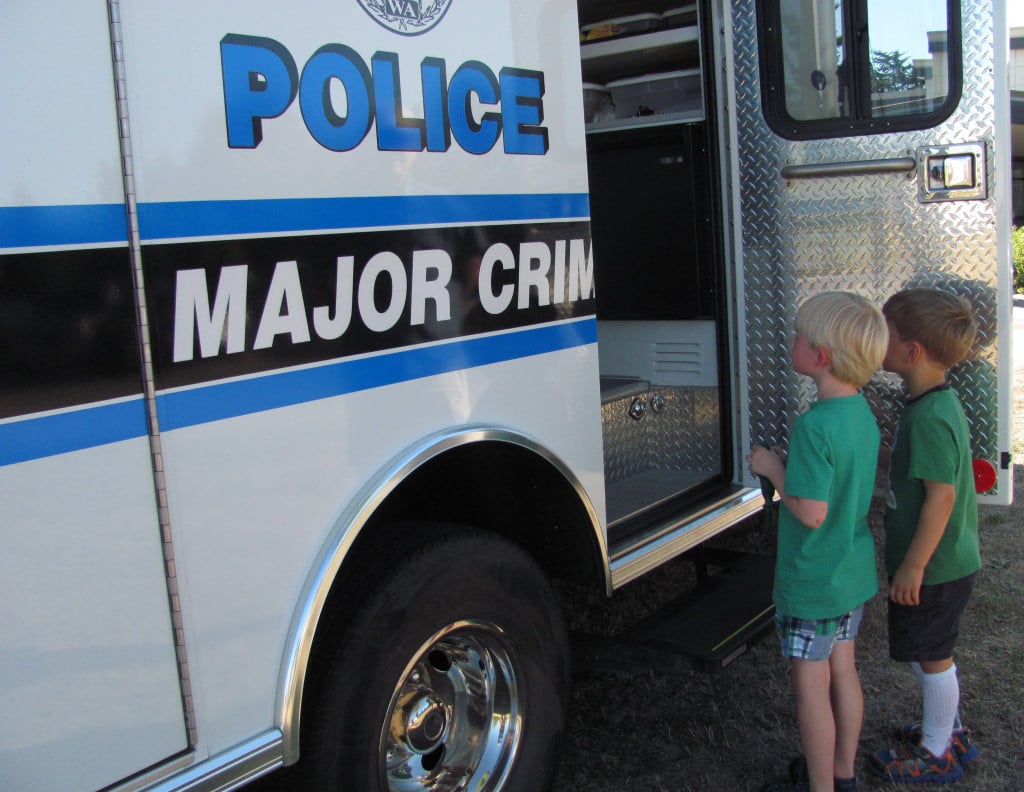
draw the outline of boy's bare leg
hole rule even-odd
[[[855,776],[856,755],[862,727],[864,707],[863,694],[855,659],[855,640],[836,642],[830,659],[831,681],[831,701],[836,731],[835,738],[834,773],[836,778],[848,779]]]
[[[950,668],[953,663],[953,657],[937,661],[921,661],[919,664],[924,672],[930,674],[940,673]]]
[[[796,697],[801,740],[807,764],[810,788],[811,792],[832,792],[834,784],[833,770],[836,742],[836,730],[830,695],[830,663],[824,660],[814,661],[791,658],[791,667]]]

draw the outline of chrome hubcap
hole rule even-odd
[[[478,622],[458,622],[447,627],[423,644],[396,687],[381,738],[382,787],[393,792],[456,792],[469,789],[479,792],[499,790],[513,763],[519,744],[522,728],[519,685],[508,648],[497,626]]]
[[[437,695],[421,694],[413,694],[412,698],[406,706],[402,707],[401,714],[404,721],[399,731],[410,750],[421,755],[430,753],[442,746],[449,719],[449,715],[444,702]]]

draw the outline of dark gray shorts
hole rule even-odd
[[[955,646],[959,636],[962,617],[971,595],[977,573],[950,582],[921,586],[920,605],[908,606],[888,601],[888,624],[890,655],[891,659],[902,662],[938,661],[953,657]]]

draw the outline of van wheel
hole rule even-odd
[[[322,685],[316,688],[310,732],[303,723],[302,760],[312,791],[407,792],[478,790],[482,792],[537,792],[548,788],[557,765],[569,683],[567,639],[559,605],[539,567],[522,550],[507,541],[478,532],[460,531],[450,534],[390,568],[333,649]]]

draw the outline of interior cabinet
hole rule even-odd
[[[675,499],[692,498],[724,477],[722,442],[725,391],[720,387],[721,277],[715,240],[716,216],[700,35],[696,5],[681,14],[668,1],[652,0],[624,19],[621,1],[579,0],[581,31],[580,58],[585,89],[588,176],[597,306],[607,509],[611,537],[632,530],[659,506]],[[600,103],[600,89],[607,91],[615,105],[614,116]],[[625,29],[612,35],[623,18]]]
[[[616,108],[621,117],[587,123],[587,153],[599,320],[703,320],[715,312],[714,248],[711,230],[711,170],[701,73],[700,29],[695,5],[686,24],[606,37],[615,24],[601,24],[598,37],[580,42],[583,81],[603,85],[626,82],[632,85],[667,75],[684,75],[690,92],[679,101],[693,106],[682,111],[636,115],[633,104]],[[621,4],[598,0],[580,0],[581,32],[592,33],[593,26],[613,20],[658,17],[677,6],[662,2],[641,8],[646,14],[622,18]],[[618,7],[620,16],[603,16]]]
[[[704,116],[700,72],[700,38],[695,6],[684,7],[686,24],[664,22],[657,28],[641,32],[592,38],[581,42],[580,47],[583,81],[607,87],[624,81],[632,82],[632,78],[654,78],[658,75],[687,75],[686,80],[697,88],[697,94],[680,101],[688,107],[673,112],[637,115],[630,109],[626,109],[626,117],[587,122],[588,134],[629,128],[701,121]],[[582,30],[603,21],[629,19],[625,17],[614,15],[613,6],[606,2],[588,2],[581,0],[580,11]],[[680,11],[680,7],[654,2],[644,8],[660,19],[665,16],[662,12]],[[610,11],[613,15],[607,18],[600,15]]]

